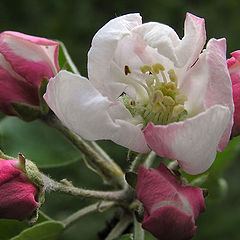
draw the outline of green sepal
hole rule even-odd
[[[12,102],[11,105],[18,117],[23,120],[27,122],[29,122],[33,121],[37,119],[42,115],[40,107],[38,107],[22,103],[18,102]]]
[[[22,154],[18,154],[18,158],[19,162],[18,167],[29,180],[31,183],[35,185],[38,189],[38,193],[36,197],[35,196],[37,203],[38,201],[38,205],[37,209],[35,209],[31,216],[28,218],[28,222],[30,225],[34,225],[37,222],[38,218],[38,212],[40,207],[41,207],[45,200],[45,192],[44,183],[41,174],[36,165],[36,164],[29,160],[25,158]]]
[[[42,115],[46,115],[49,111],[49,108],[43,97],[44,93],[45,94],[47,87],[48,82],[49,82],[47,78],[43,78],[42,80],[38,91],[39,91],[40,105],[40,110],[42,114]]]
[[[138,177],[137,173],[133,172],[127,172],[125,175],[125,179],[130,186],[134,189],[136,188],[137,180]]]
[[[73,62],[63,42],[56,40],[59,44],[59,54],[58,58],[59,66],[61,70],[66,70],[75,73],[80,74],[77,68]]]

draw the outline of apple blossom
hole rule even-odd
[[[232,136],[234,137],[239,135],[240,133],[240,50],[238,50],[231,53],[232,57],[231,58],[227,60],[227,63],[231,79],[232,83],[233,94],[233,98],[235,107],[234,116],[234,122],[232,130]]]
[[[203,194],[200,188],[188,185],[182,186],[178,182],[167,167],[162,162],[157,169],[151,168],[147,170],[142,166],[139,167],[138,178],[136,189],[137,198],[143,203],[144,209],[144,219],[142,223],[142,227],[153,234],[156,238],[163,240],[186,240],[191,238],[195,233],[197,227],[195,225],[195,220],[201,212],[205,212],[205,206]]]
[[[203,51],[206,38],[204,20],[191,14],[187,13],[185,23],[184,37],[180,39],[174,30],[168,26],[160,23],[152,22],[142,24],[140,14],[129,14],[113,19],[100,29],[94,37],[88,55],[88,74],[89,80],[84,77],[64,71],[59,72],[56,76],[50,80],[45,96],[45,100],[58,117],[67,127],[87,140],[109,139],[134,151],[144,153],[150,151],[149,147],[160,156],[176,159],[184,170],[191,174],[198,174],[209,168],[215,158],[217,149],[222,151],[228,142],[232,126],[233,105],[231,84],[227,68],[225,54],[225,39],[211,39]]]
[[[17,168],[18,163],[17,160],[10,160],[0,159],[0,197],[1,195],[0,202],[0,218],[12,219],[16,219],[21,221],[29,217],[38,206],[38,202],[35,199],[35,197],[38,192],[37,187],[31,183],[27,177],[22,173],[22,171]]]
[[[38,89],[44,77],[48,79],[52,77],[59,71],[58,60],[58,51],[59,45],[57,42],[43,38],[31,36],[16,32],[8,31],[0,33],[0,110],[6,114],[11,115],[17,115],[10,103],[16,102],[34,106],[38,106],[40,103]]]

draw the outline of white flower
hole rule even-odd
[[[97,32],[93,39],[91,48],[88,55],[88,68],[89,80],[81,76],[62,71],[54,78],[50,80],[45,98],[50,107],[64,124],[73,131],[88,140],[109,139],[134,151],[143,153],[149,151],[148,144],[159,156],[164,156],[178,160],[181,167],[188,173],[197,174],[206,170],[211,165],[215,158],[216,150],[223,150],[227,143],[231,132],[233,107],[231,84],[226,64],[225,53],[225,39],[217,40],[211,39],[203,53],[202,50],[206,39],[204,20],[188,13],[186,17],[184,36],[181,40],[173,29],[166,25],[153,22],[142,24],[140,14],[130,14],[113,19]]]

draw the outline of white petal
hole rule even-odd
[[[185,23],[185,27],[184,36],[181,41],[178,36],[174,30],[168,26],[163,24],[151,22],[147,23],[135,28],[134,32],[138,33],[151,47],[158,49],[158,53],[168,58],[175,63],[175,67],[183,67],[187,68],[191,66],[197,59],[205,43],[206,35],[205,30],[204,19],[195,16],[191,14],[187,13]]]
[[[210,79],[207,62],[206,57],[206,52],[205,52],[200,55],[200,56],[198,60],[194,65],[193,67],[183,73],[179,82],[180,82],[180,86],[179,86],[181,93],[187,96],[187,100],[185,104],[185,107],[188,112],[188,116],[191,117],[205,110],[204,99],[205,99],[207,86]]]
[[[129,14],[114,19],[110,21],[99,30],[93,38],[92,45],[89,51],[88,56],[88,75],[90,80],[94,85],[102,94],[106,95],[105,92],[107,91],[108,96],[112,99],[118,97],[108,89],[109,88],[109,84],[114,85],[115,78],[110,73],[111,63],[113,59],[115,51],[118,45],[118,42],[124,37],[131,34],[131,29],[140,24],[141,24],[141,18],[139,14]],[[118,86],[110,87],[114,88],[121,88],[118,91],[115,89],[115,92],[121,92],[125,87],[125,85],[117,83]]]
[[[230,112],[228,107],[224,107],[220,105],[216,105],[194,117],[187,120],[166,125],[158,125],[156,126],[151,123],[144,129],[143,133],[148,144],[159,156],[166,157],[178,160],[183,170],[190,174],[198,174],[207,170],[211,165],[215,159],[216,153],[220,139],[228,124],[230,116]]]
[[[129,112],[124,109],[121,103],[109,101],[107,97],[102,96],[98,90],[85,78],[75,74],[65,71],[60,71],[54,78],[50,79],[47,89],[47,93],[43,96],[50,107],[61,121],[71,130],[82,137],[88,140],[92,140],[109,139],[121,145],[138,152],[144,152],[149,151],[141,131],[141,126],[136,126],[127,121],[131,116]],[[123,119],[117,119],[121,117]]]

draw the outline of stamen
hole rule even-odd
[[[127,83],[134,87],[136,92],[136,99],[132,99],[128,96],[121,96],[119,101],[122,101],[133,117],[134,123],[142,123],[144,128],[150,121],[157,125],[163,125],[171,123],[176,121],[180,121],[184,120],[187,116],[187,112],[184,107],[184,104],[187,99],[185,95],[180,93],[180,89],[178,87],[178,80],[175,72],[172,68],[167,72],[168,74],[165,73],[165,69],[163,65],[159,63],[156,63],[151,66],[147,65],[140,67],[141,72],[143,73],[145,78],[145,82],[141,79],[137,79],[131,75],[131,70],[129,66],[125,65],[124,68],[124,72],[127,77],[125,79],[126,83]],[[158,76],[161,74],[161,77]]]
[[[164,83],[167,83],[167,79],[163,71],[161,71],[161,73]]]
[[[187,100],[187,96],[182,94],[180,94],[176,96],[175,100],[177,104],[185,104],[183,103]]]
[[[177,85],[177,77],[175,71],[172,69],[171,68],[168,72],[169,77],[171,81],[176,83]]]
[[[177,116],[185,110],[183,105],[179,105],[181,104],[174,106],[172,113],[173,117],[176,117]]]
[[[149,75],[146,80],[145,80],[148,87],[151,87],[154,83],[154,77],[151,75]]]
[[[164,71],[165,69],[162,64],[158,63],[154,64],[152,66],[153,71],[157,74],[159,74],[159,71]]]
[[[171,106],[175,105],[175,101],[169,96],[164,96],[163,99],[163,103],[167,106]]]
[[[156,90],[158,91],[155,91],[153,95],[152,102],[153,104],[157,103],[162,102],[164,96],[162,92],[160,90]]]
[[[129,67],[130,66],[125,65],[124,68],[125,75],[127,75],[131,73],[131,71]]]
[[[143,71],[141,72],[145,74],[147,72],[152,72],[153,69],[152,68],[150,65],[145,65],[139,68],[141,69],[139,70]]]

